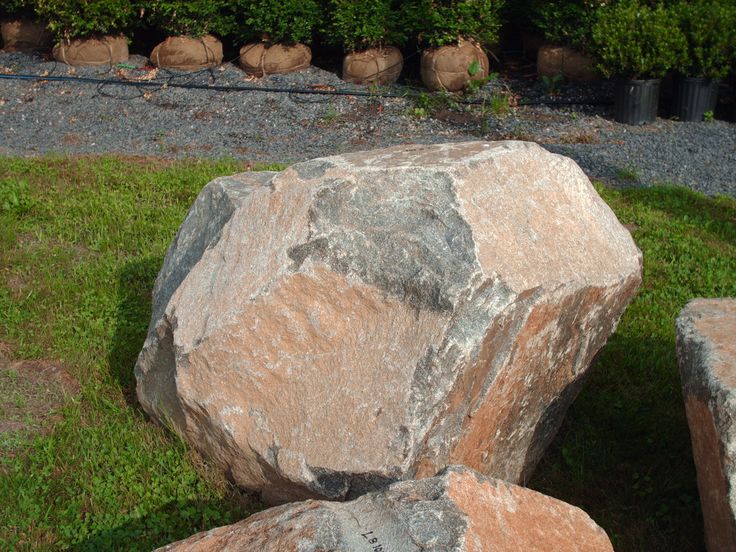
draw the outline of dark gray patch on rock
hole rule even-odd
[[[418,171],[414,173],[385,171],[376,171],[371,182],[336,181],[318,191],[310,211],[310,241],[291,249],[289,255],[299,267],[309,257],[327,264],[341,274],[355,274],[364,281],[418,308],[439,311],[453,311],[461,292],[477,269],[472,232],[469,226],[457,212],[452,179],[449,174],[439,171]]]
[[[333,164],[325,159],[318,159],[295,164],[292,167],[297,173],[302,180],[309,180],[321,178],[324,176],[327,170],[334,168]]]

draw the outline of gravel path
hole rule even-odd
[[[77,154],[100,153],[177,156],[232,156],[254,162],[286,163],[331,154],[413,142],[427,143],[484,139],[517,139],[538,141],[550,150],[573,157],[589,175],[615,185],[681,184],[710,195],[724,194],[736,197],[736,125],[728,122],[686,123],[660,119],[654,124],[636,128],[612,122],[609,106],[565,106],[521,105],[504,114],[494,113],[489,99],[496,93],[511,92],[521,103],[550,98],[538,81],[501,78],[487,85],[476,98],[487,98],[486,106],[451,106],[425,95],[417,101],[416,91],[397,87],[390,92],[406,92],[408,97],[390,98],[245,91],[191,90],[173,86],[182,85],[335,89],[367,92],[368,88],[347,85],[334,74],[314,67],[300,73],[251,79],[231,63],[210,71],[185,73],[145,69],[145,57],[132,56],[129,68],[73,68],[24,54],[0,53],[0,155],[39,155],[52,152]],[[158,85],[144,88],[109,84],[23,80],[1,78],[13,74],[30,74],[50,78],[70,76],[99,79],[145,79]],[[611,97],[606,83],[588,87],[562,87],[555,101],[585,101]]]

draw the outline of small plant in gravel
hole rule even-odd
[[[683,75],[695,77],[722,78],[731,72],[736,56],[736,3],[726,0],[713,1],[712,0],[679,1],[674,8],[679,27],[682,31],[686,40],[686,46],[676,63],[677,70]]]
[[[311,43],[314,31],[322,20],[322,11],[319,3],[315,0],[237,0],[230,5],[236,14],[236,21],[239,37],[247,41],[260,40],[281,44]]]
[[[376,0],[368,3],[362,0],[330,0],[328,7],[328,15],[329,19],[325,33],[329,42],[342,45],[347,52],[353,52],[373,48],[381,48],[385,46],[400,46],[405,42],[408,36],[408,30],[404,24],[403,12],[401,8],[402,3],[395,0]]]
[[[498,40],[498,35],[501,25],[500,10],[504,4],[504,0],[412,0],[405,9],[407,24],[408,28],[416,29],[420,42],[430,47],[437,47],[456,44],[462,39],[472,39],[482,44],[489,45],[495,44]]]
[[[129,29],[139,17],[139,12],[135,3],[130,0],[37,0],[36,13],[49,23],[49,28],[58,39],[70,40],[76,38],[86,38],[97,35],[108,35],[120,33]]]
[[[592,30],[592,52],[600,61],[598,67],[605,77],[618,77],[634,79],[660,78],[678,63],[686,49],[686,39],[677,24],[677,19],[673,11],[660,4],[653,8],[637,0],[622,0],[615,3],[601,7]]]
[[[541,82],[545,90],[548,95],[555,95],[559,94],[560,90],[560,86],[564,81],[564,75],[560,74],[557,74],[552,76],[544,75],[540,77]]]
[[[229,4],[226,0],[155,0],[148,5],[147,18],[151,24],[170,36],[184,35],[198,37],[210,33],[214,33],[220,36],[225,36],[232,32],[235,26],[234,15],[228,8]]]

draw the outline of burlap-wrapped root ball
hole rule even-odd
[[[375,84],[386,85],[393,84],[399,77],[403,68],[403,57],[399,49],[395,47],[388,47],[384,48],[374,48],[347,54],[343,61],[343,80],[357,84]]]
[[[122,35],[117,36],[105,36],[97,38],[77,39],[69,41],[63,41],[55,45],[52,51],[54,59],[72,66],[93,66],[114,65],[128,60],[129,54],[127,38]]]
[[[422,80],[426,87],[433,91],[444,90],[452,92],[462,90],[467,87],[471,80],[481,80],[487,77],[489,73],[489,59],[479,44],[469,40],[462,40],[456,45],[448,45],[423,51],[420,64],[420,68]],[[469,70],[473,65],[473,61],[477,61],[478,69],[471,75]]]
[[[154,65],[161,68],[191,71],[199,70],[220,65],[223,59],[223,45],[218,39],[210,35],[200,37],[182,36],[169,37],[153,49],[150,58]]]
[[[45,23],[26,19],[14,19],[3,21],[0,25],[0,36],[2,37],[3,49],[6,52],[32,52],[45,50],[51,45],[52,37],[50,33],[47,29]]]
[[[240,65],[248,74],[259,77],[269,74],[277,74],[294,72],[309,68],[312,57],[311,49],[304,44],[298,43],[293,45],[271,44],[264,42],[245,44],[240,50]]]

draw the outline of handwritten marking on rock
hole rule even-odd
[[[361,535],[368,543],[372,548],[373,552],[387,552],[379,541],[377,537],[373,536],[374,534],[371,530],[365,533],[361,533]]]

